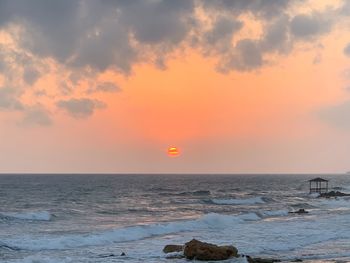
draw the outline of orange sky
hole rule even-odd
[[[130,72],[126,73],[116,66],[97,70],[69,66],[69,60],[62,62],[52,56],[45,57],[23,47],[15,37],[22,34],[14,23],[3,26],[0,41],[4,55],[0,53],[9,69],[0,74],[0,119],[0,172],[76,172],[149,173],[153,172],[178,173],[262,173],[341,172],[349,170],[350,142],[350,123],[349,89],[349,59],[344,50],[350,40],[348,29],[350,21],[346,14],[339,17],[342,1],[331,7],[326,5],[318,6],[316,1],[309,1],[307,7],[294,4],[283,8],[289,16],[290,43],[284,44],[285,52],[268,51],[259,46],[263,55],[263,63],[245,69],[251,60],[239,62],[240,56],[250,56],[239,49],[239,40],[254,37],[254,43],[263,43],[267,22],[258,16],[247,15],[243,9],[238,17],[228,12],[227,17],[241,18],[245,23],[237,34],[221,45],[231,43],[230,51],[226,51],[216,43],[194,45],[188,40],[192,33],[166,53],[158,54],[170,44],[166,41],[151,45],[133,64]],[[319,24],[317,28],[305,33],[298,28],[293,32],[293,19],[306,11],[309,16]],[[32,84],[19,77],[33,64],[40,73]],[[219,72],[216,66],[233,54],[233,63],[226,72]],[[181,155],[170,159],[166,151],[171,145],[181,148]],[[165,58],[165,68],[154,66],[154,59],[157,55]],[[27,64],[18,58],[18,54],[30,56],[31,65]],[[107,90],[108,86],[110,82],[117,86],[113,93]],[[16,108],[14,101],[21,101],[22,109]],[[142,41],[137,39],[137,49],[141,48]],[[322,29],[323,24],[330,23],[329,29]],[[14,90],[15,95],[8,91],[7,86]],[[73,74],[79,75],[76,82]],[[206,15],[211,16],[211,8]],[[105,89],[96,90],[104,85]]]

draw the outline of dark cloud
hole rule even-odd
[[[8,69],[8,65],[7,58],[8,54],[7,54],[5,46],[0,44],[0,73],[5,74],[6,74]]]
[[[93,100],[86,98],[80,98],[82,99],[77,99],[61,100],[56,103],[57,107],[58,107],[65,110],[68,114],[75,118],[80,119],[86,118],[92,115],[96,109],[101,109],[107,107],[104,103],[97,100]]]
[[[114,83],[110,82],[104,82],[97,85],[96,88],[89,90],[90,93],[95,92],[117,92],[121,91],[120,87]]]
[[[67,66],[80,68],[89,67],[101,71],[112,68],[128,75],[132,69],[133,64],[145,59],[144,50],[156,53],[155,64],[162,68],[166,67],[164,57],[189,37],[195,31],[207,51],[210,50],[210,46],[218,52],[232,52],[231,39],[232,35],[244,25],[235,18],[242,13],[251,13],[263,19],[281,14],[288,6],[290,1],[268,0],[256,0],[252,1],[240,0],[235,1],[227,0],[204,1],[184,0],[137,0],[133,1],[119,0],[83,0],[79,1],[63,0],[58,1],[36,0],[31,1],[21,0],[0,0],[0,27],[12,22],[24,26],[24,30],[20,32],[19,40],[21,47],[40,57],[52,57]],[[220,14],[214,20],[211,30],[201,28],[195,13],[196,5],[203,7],[207,15]],[[284,37],[277,27],[269,36],[269,40],[264,44],[267,51],[268,42],[275,45],[274,38],[281,42]],[[240,63],[246,62],[251,63],[245,66],[241,64],[236,66],[237,69],[249,68],[253,64],[259,64],[260,56],[254,61],[243,54]],[[238,53],[244,53],[244,45],[240,43]]]
[[[152,62],[159,68],[164,69],[168,58],[174,49],[181,49],[183,43],[190,43],[208,56],[217,56],[219,67],[225,71],[235,70],[242,71],[256,69],[263,66],[269,53],[288,53],[292,48],[294,40],[306,40],[328,32],[331,28],[332,22],[327,14],[328,10],[323,13],[297,14],[291,19],[287,14],[289,5],[296,1],[288,0],[175,0],[79,0],[75,1],[67,0],[0,0],[0,28],[5,27],[11,23],[23,26],[17,37],[21,48],[40,58],[52,58],[73,71],[89,69],[99,72],[112,69],[125,74],[130,74],[135,63]],[[231,42],[236,35],[245,26],[239,19],[246,13],[263,25],[262,35],[256,39],[235,39],[236,45]],[[27,73],[25,80],[28,84],[36,82],[33,74]],[[198,10],[203,13],[209,23],[204,22]],[[24,63],[27,58],[23,56],[15,59]]]
[[[130,73],[133,63],[137,61],[137,52],[131,45],[127,30],[120,25],[111,23],[113,24],[109,24],[103,25],[103,30],[99,31],[84,39],[84,38],[69,64],[75,67],[83,67],[88,66],[98,70],[103,71],[111,67],[116,69],[123,73],[127,74]]]
[[[243,39],[238,42],[236,46],[237,55],[235,57],[236,61],[234,65],[232,66],[240,70],[249,70],[257,68],[263,65],[263,61],[261,53],[260,48],[257,42],[250,39]]]
[[[250,39],[245,39],[238,41],[234,49],[234,53],[229,56],[224,57],[221,61],[217,68],[219,72],[225,73],[233,69],[240,71],[249,71],[254,70],[262,66],[264,62],[263,60],[261,48],[258,41]]]
[[[208,50],[215,50],[220,52],[224,52],[230,49],[232,45],[232,40],[233,34],[240,30],[244,24],[242,22],[235,20],[231,18],[221,16],[216,18],[213,24],[212,28],[204,33],[204,43]]]
[[[143,43],[154,44],[162,42],[166,42],[175,45],[182,41],[190,30],[189,23],[194,10],[194,4],[192,0],[177,0],[175,1],[169,0],[163,1],[132,1],[128,4],[123,6],[121,10],[121,20],[125,25],[129,25],[132,32],[137,40]]]
[[[303,14],[295,16],[291,21],[291,32],[296,38],[303,39],[307,39],[320,35],[329,31],[331,27],[331,21],[325,18],[324,14],[318,13],[314,13],[312,14]]]
[[[29,85],[33,85],[37,81],[40,76],[40,72],[34,68],[25,68],[24,70],[23,77],[24,81]]]
[[[35,0],[31,1],[21,0],[7,0],[9,12],[12,14],[12,20],[19,23],[26,25],[26,30],[22,33],[21,42],[22,46],[30,50],[34,53],[43,56],[52,56],[60,62],[65,62],[73,53],[77,46],[79,39],[79,35],[84,33],[83,31],[78,34],[77,33],[84,28],[79,24],[79,12],[81,9],[80,1],[69,1],[65,0],[59,1],[47,0]]]
[[[266,27],[263,38],[261,39],[260,44],[261,50],[265,52],[271,52],[276,51],[280,53],[286,52],[290,49],[291,41],[289,35],[289,25],[290,21],[288,15],[281,15],[281,16],[271,21]]]
[[[203,0],[201,1],[205,9],[206,8],[222,12],[223,11],[229,12],[235,15],[242,13],[249,12],[254,14],[254,15],[267,17],[270,18],[274,16],[278,15],[288,6],[291,1],[289,0],[213,0]]]
[[[349,45],[348,43],[344,49],[344,53],[345,55],[350,57],[350,42]]]

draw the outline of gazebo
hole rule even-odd
[[[327,193],[328,191],[328,180],[319,177],[309,180],[309,185],[310,193],[319,193],[319,194],[323,193]]]

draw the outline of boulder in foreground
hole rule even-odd
[[[192,240],[186,243],[184,249],[184,254],[186,258],[192,260],[192,259],[208,261],[206,260],[225,260],[234,257],[238,257],[238,249],[233,246],[218,246],[213,244],[207,243],[202,242],[195,239],[192,239]]]

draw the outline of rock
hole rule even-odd
[[[121,256],[125,256],[127,255],[123,252],[119,255]]]
[[[303,214],[310,213],[304,209],[299,209],[298,211],[292,212],[288,212],[290,213]]]
[[[333,197],[337,197],[350,196],[350,194],[348,194],[338,191],[332,191],[325,193],[321,193],[319,197],[323,197],[328,198]]]
[[[301,259],[295,259],[290,262],[303,262],[303,260]]]
[[[268,263],[281,262],[281,260],[277,259],[269,259],[257,258],[253,258],[249,256],[247,256],[247,261],[250,263]]]
[[[236,257],[238,257],[238,250],[233,246],[218,246],[213,244],[207,243],[202,242],[195,239],[192,239],[192,240],[186,243],[184,249],[184,254],[187,259],[206,260],[225,260],[229,258]]]
[[[166,253],[180,252],[183,251],[183,246],[181,245],[167,245],[163,248],[163,252]]]

